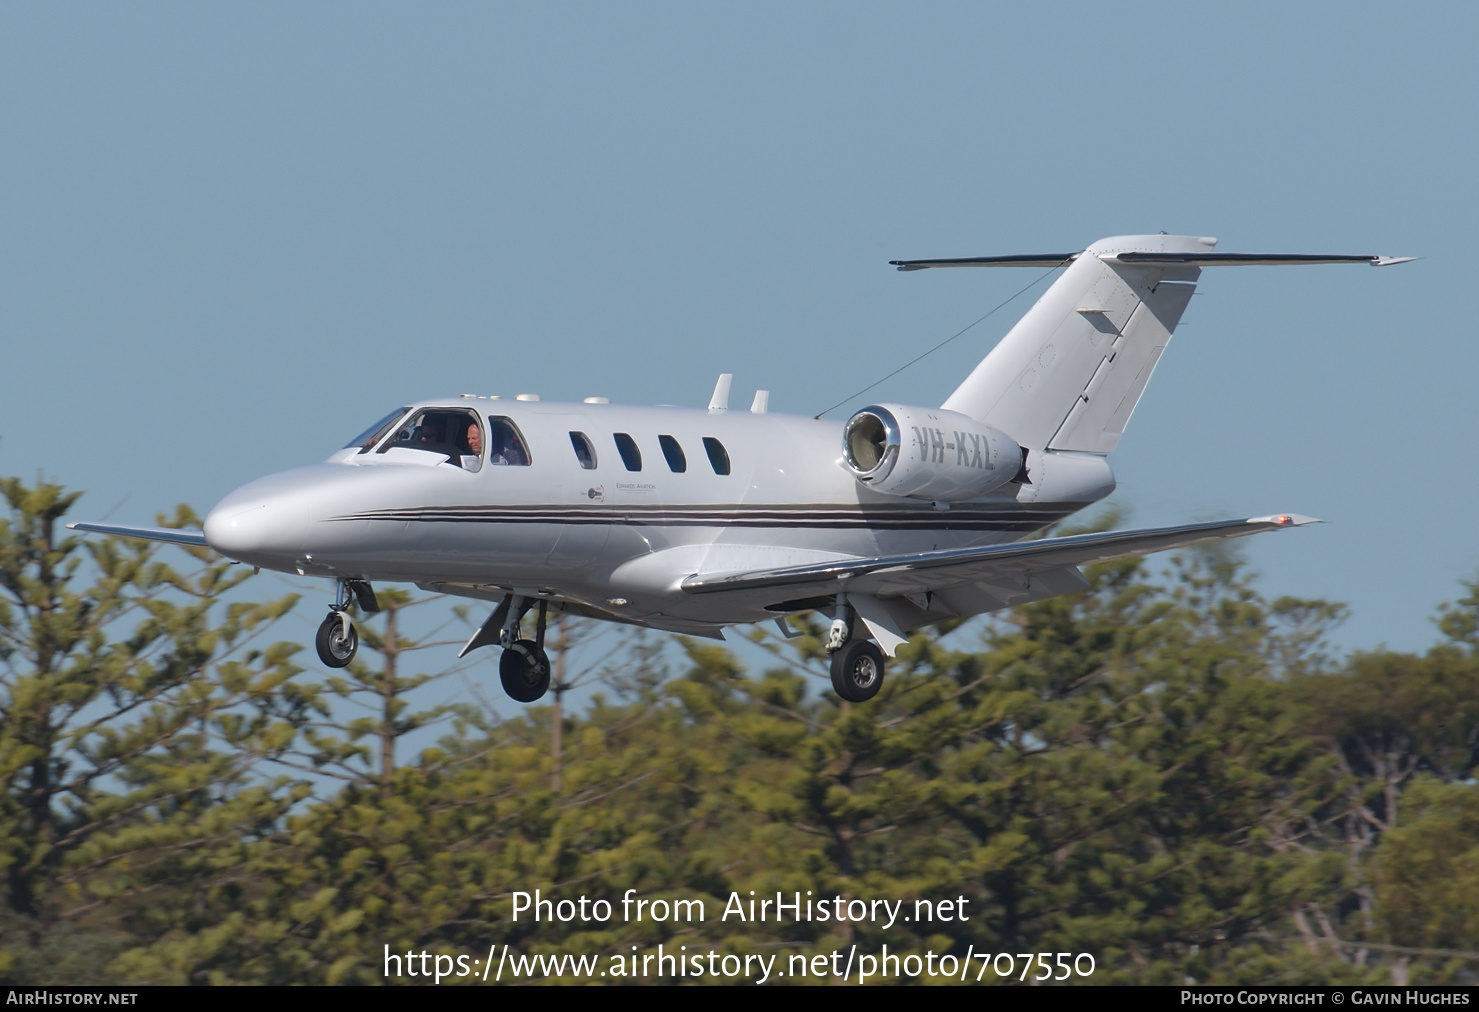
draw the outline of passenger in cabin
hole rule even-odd
[[[526,466],[529,462],[529,456],[524,447],[521,438],[511,422],[504,418],[490,418],[490,463],[498,465]]]
[[[459,439],[459,456],[452,461],[471,473],[480,471],[482,464],[483,437],[480,424],[473,419]],[[461,421],[453,421],[454,426],[460,429]]]

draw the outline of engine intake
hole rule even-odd
[[[843,427],[843,463],[861,485],[886,494],[949,502],[981,497],[1013,480],[1021,468],[1021,449],[1011,437],[968,416],[948,410],[889,404],[868,406],[854,414]]]

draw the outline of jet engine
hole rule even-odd
[[[1022,464],[1021,448],[1010,436],[963,414],[947,410],[889,404],[868,406],[854,414],[843,427],[843,463],[861,485],[881,493],[950,503],[978,498],[1010,482],[1019,474]]]

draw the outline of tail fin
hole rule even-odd
[[[976,418],[1011,435],[1020,445],[1033,449],[1077,450],[1106,454],[1114,450],[1151,375],[1193,293],[1201,269],[1189,264],[1126,265],[1100,257],[1122,251],[1207,252],[1216,240],[1157,235],[1103,239],[1073,259],[1062,275],[942,405]]]
[[[1403,259],[1368,256],[1225,254],[1212,252],[1216,239],[1165,235],[1107,237],[1078,254],[923,261],[894,261],[901,271],[944,266],[1068,265],[1059,278],[941,406],[979,419],[1011,436],[1024,448],[1066,450],[1105,454],[1114,450],[1148,381],[1190,299],[1203,266],[1224,265],[1336,263],[1389,264]]]

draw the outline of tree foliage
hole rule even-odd
[[[1344,611],[1328,602],[1262,598],[1232,555],[1191,552],[1160,570],[1143,561],[1093,567],[1087,592],[916,635],[899,653],[882,694],[864,706],[839,701],[828,688],[820,623],[802,619],[799,639],[758,638],[773,662],[753,675],[724,647],[682,640],[676,655],[648,637],[624,641],[589,670],[566,667],[581,630],[552,627],[564,685],[602,673],[610,688],[575,713],[558,698],[510,716],[425,698],[438,673],[416,667],[451,650],[422,651],[401,622],[414,600],[382,588],[383,615],[362,625],[365,654],[345,672],[299,671],[296,646],[266,641],[292,599],[245,603],[244,572],[194,550],[183,573],[146,546],[64,537],[59,524],[75,495],[5,479],[9,517],[0,521],[0,864],[4,886],[0,973],[11,983],[430,983],[388,957],[593,954],[606,959],[683,951],[808,957],[830,953],[1092,953],[1095,983],[1473,982],[1479,962],[1479,917],[1466,886],[1476,874],[1479,596],[1473,589],[1439,616],[1446,641],[1422,656],[1380,652],[1333,658],[1323,635]],[[903,903],[907,918],[751,918],[746,902],[775,898]],[[536,917],[526,906],[541,901],[611,905],[612,916]],[[474,656],[491,684],[492,658]]]
[[[97,950],[108,951],[129,937],[122,925],[159,892],[182,889],[183,875],[207,872],[200,856],[224,840],[272,823],[280,811],[273,788],[255,780],[252,771],[273,747],[262,723],[245,718],[241,708],[278,691],[293,673],[290,647],[262,643],[262,633],[293,604],[291,597],[267,603],[220,603],[246,576],[196,550],[193,571],[182,573],[157,559],[153,548],[109,539],[84,543],[64,533],[60,520],[77,497],[55,486],[0,479],[9,512],[0,522],[0,859],[5,885],[5,929],[0,971],[12,978],[59,982],[55,939],[83,934],[87,951],[61,967],[62,976],[97,973]],[[195,520],[183,509],[173,520],[179,526]]]

